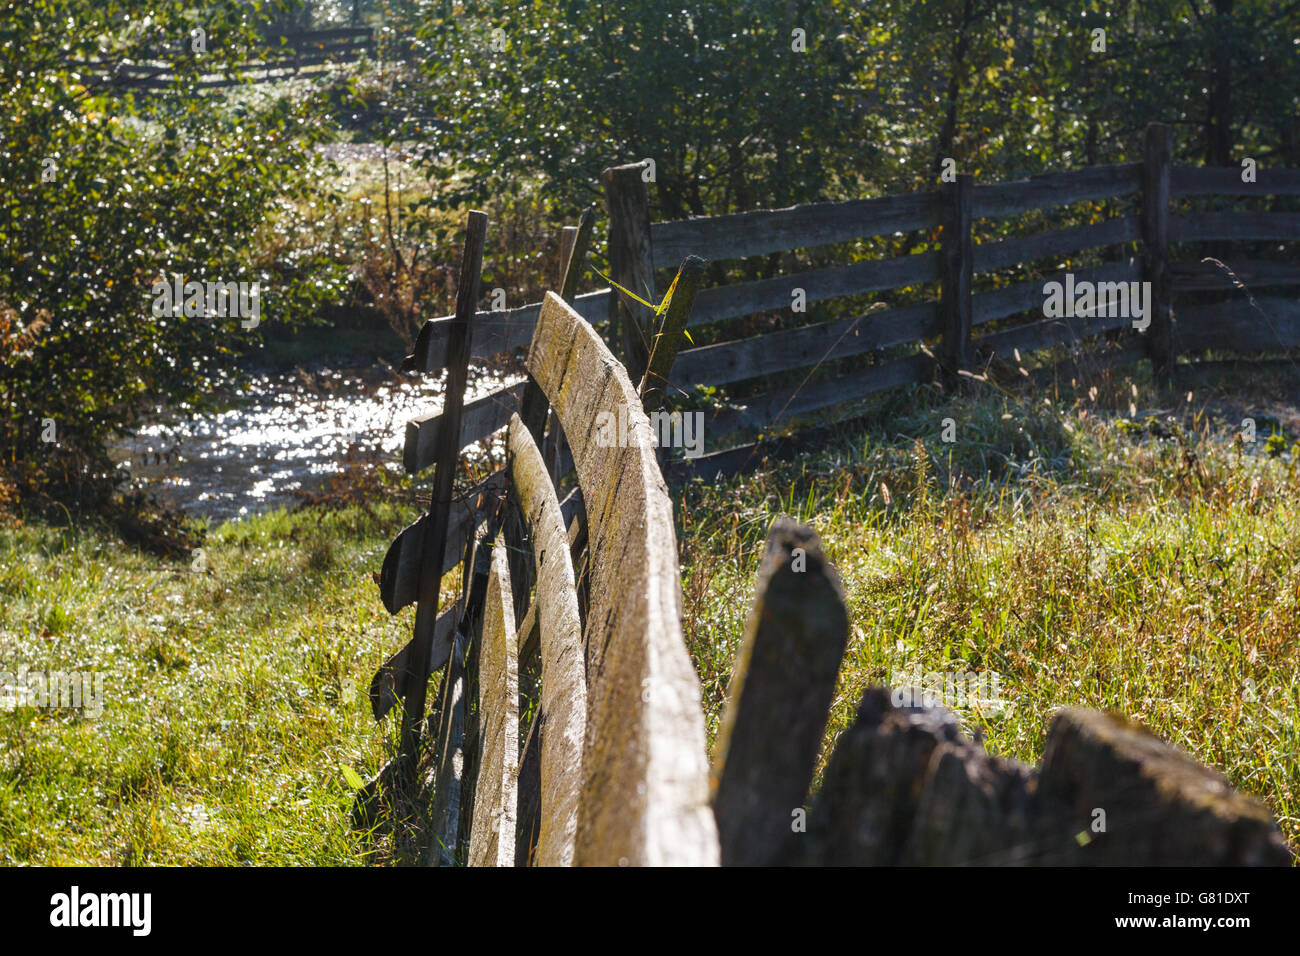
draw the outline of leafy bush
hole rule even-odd
[[[232,359],[261,336],[235,318],[153,314],[153,282],[179,274],[191,280],[260,282],[262,322],[298,321],[336,291],[339,274],[316,249],[293,240],[302,205],[314,190],[314,132],[304,122],[310,103],[249,97],[236,109],[198,93],[197,78],[254,57],[266,42],[256,28],[286,4],[217,2],[195,12],[178,3],[36,0],[6,7],[0,45],[0,178],[6,185],[0,215],[0,390],[6,402],[0,417],[0,466],[23,497],[75,507],[104,507],[116,486],[105,443],[160,407],[195,409],[214,404],[217,384],[234,369]],[[113,82],[126,65],[165,62],[175,78],[169,89],[142,99]]]

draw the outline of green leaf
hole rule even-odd
[[[341,770],[344,778],[350,787],[358,790],[363,788],[365,784],[361,777],[351,767],[345,766]]]

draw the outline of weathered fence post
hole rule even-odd
[[[711,772],[712,796],[723,865],[761,865],[788,862],[800,824],[847,640],[848,622],[838,576],[826,561],[813,529],[779,517],[771,528],[744,639],[728,692],[728,702]]]
[[[410,665],[411,678],[403,713],[402,751],[413,767],[417,764],[421,725],[424,714],[434,625],[437,617],[444,552],[447,535],[452,484],[460,447],[461,418],[470,351],[470,325],[477,307],[481,266],[488,218],[484,212],[471,211],[468,216],[459,280],[455,318],[451,326],[447,349],[447,373],[442,426],[438,434],[434,480],[420,574],[417,611]]]
[[[607,168],[602,174],[610,222],[608,255],[612,280],[649,301],[655,301],[653,262],[648,193],[642,174],[646,164],[642,162]],[[619,319],[624,363],[631,381],[640,381],[648,364],[653,326],[653,312],[611,288],[610,320]]]
[[[954,182],[944,184],[946,215],[941,242],[942,256],[941,316],[942,322],[941,363],[945,385],[951,389],[959,380],[958,372],[968,367],[972,320],[973,241],[971,232],[973,176],[960,173]]]
[[[1172,375],[1175,358],[1171,312],[1171,280],[1168,263],[1168,235],[1171,168],[1170,126],[1162,123],[1151,123],[1146,127],[1141,190],[1141,216],[1143,247],[1143,282],[1150,282],[1149,325],[1146,329],[1148,355],[1158,379],[1168,380]]]
[[[1264,803],[1233,788],[1225,776],[1121,717],[1071,707],[1057,713],[1050,728],[1038,777],[1037,799],[1050,824],[1046,831],[1058,838],[1042,847],[1045,862],[1057,865],[1230,866],[1291,865],[1287,844]]]
[[[480,647],[479,711],[481,742],[477,765],[468,863],[473,866],[512,866],[514,862],[518,795],[519,748],[518,733],[519,682],[516,622],[517,609],[513,601],[507,550],[499,539],[493,546],[492,568],[486,596]]]

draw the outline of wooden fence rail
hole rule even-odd
[[[889,691],[870,691],[830,761],[821,793],[804,808],[848,627],[836,579],[808,528],[774,526],[710,779],[698,682],[684,647],[673,517],[663,475],[710,475],[747,467],[758,443],[734,445],[693,460],[668,461],[651,428],[649,413],[672,408],[694,384],[726,385],[790,373],[805,374],[707,414],[714,438],[843,405],[884,389],[959,375],[994,359],[1113,336],[1116,345],[1100,358],[1112,366],[1146,357],[1168,375],[1181,352],[1270,350],[1300,345],[1300,301],[1276,293],[1182,307],[1175,295],[1300,286],[1293,263],[1264,259],[1173,261],[1169,244],[1207,240],[1287,242],[1300,237],[1300,215],[1286,211],[1169,215],[1170,196],[1300,195],[1300,173],[1274,170],[1244,190],[1224,172],[1171,166],[1167,128],[1152,126],[1142,161],[984,186],[963,175],[934,192],[651,224],[640,163],[607,171],[614,281],[655,295],[654,269],[682,257],[666,318],[604,291],[576,296],[595,213],[564,234],[565,268],[542,303],[504,312],[476,311],[484,216],[471,214],[455,316],[425,323],[404,368],[449,374],[444,408],[408,423],[404,461],[408,472],[434,467],[431,511],[395,539],[380,574],[380,596],[390,613],[417,604],[415,636],[376,672],[370,695],[377,720],[404,701],[404,754],[414,764],[423,736],[433,751],[423,783],[434,794],[428,862],[506,865],[872,862],[1176,862],[1191,859],[1178,834],[1195,834],[1209,849],[1199,862],[1283,863],[1288,853],[1268,813],[1199,765],[1119,722],[1077,711],[1057,719],[1041,770],[990,759],[940,711],[886,705]],[[703,289],[704,263],[689,252],[726,260],[914,230],[939,231],[936,249]],[[926,287],[936,298],[679,350],[679,332],[789,307],[794,288],[810,303],[892,289]],[[1138,212],[1026,237],[976,243],[975,222],[1073,202],[1127,198]],[[461,449],[505,429],[506,466],[452,501],[452,479]],[[516,359],[525,379],[464,404],[468,361],[504,353]],[[1086,315],[1032,317],[1044,304],[1044,281],[1093,283],[1099,291]],[[1118,811],[1122,836],[1081,841],[1080,792]],[[1112,306],[1134,281],[1153,285],[1146,329]],[[1013,267],[1045,276],[975,292],[976,276]],[[1073,253],[1117,244],[1131,248],[1087,268],[1060,268]],[[878,360],[811,383],[803,370],[865,354]],[[617,360],[592,326],[607,318],[629,366]],[[430,674],[443,669],[438,698],[426,722],[423,697]],[[460,564],[460,594],[443,603],[441,578]],[[372,799],[391,773],[368,786],[358,807]],[[572,472],[577,486],[562,498],[559,481]]]
[[[654,290],[654,271],[696,252],[718,262],[899,233],[940,230],[940,248],[877,260],[827,266],[787,275],[700,289],[686,327],[722,329],[743,316],[788,312],[795,288],[807,304],[903,289],[934,289],[934,299],[687,348],[677,356],[669,391],[684,408],[696,386],[729,386],[774,375],[795,374],[851,357],[877,355],[878,364],[810,384],[776,385],[740,400],[742,406],[705,411],[711,452],[697,460],[672,462],[671,475],[707,474],[722,459],[748,460],[716,444],[732,432],[765,428],[859,400],[873,392],[930,380],[940,370],[951,385],[957,373],[997,360],[1064,345],[1096,350],[1099,367],[1149,357],[1163,377],[1174,372],[1179,356],[1211,350],[1243,353],[1300,347],[1295,300],[1274,291],[1300,285],[1300,263],[1246,257],[1229,263],[1171,259],[1171,245],[1199,242],[1292,242],[1300,238],[1300,213],[1274,211],[1170,213],[1171,199],[1204,196],[1286,197],[1300,195],[1300,170],[1258,169],[1255,182],[1243,182],[1241,169],[1206,169],[1171,165],[1168,128],[1154,123],[1147,132],[1144,161],[1042,175],[1011,183],[976,184],[963,175],[943,189],[899,196],[814,204],[671,222],[649,222],[642,163],[606,171],[613,278],[625,287]],[[1045,282],[1065,282],[1068,274],[1078,283],[1152,283],[1150,326],[1138,332],[1115,310],[1102,309],[1092,316],[1041,317]],[[973,241],[974,223],[1073,203],[1106,200],[1136,203],[1137,211],[1091,223],[987,242]],[[540,306],[531,305],[503,312],[478,314],[472,354],[476,359],[519,350],[530,342]],[[617,336],[636,364],[645,363],[643,307],[615,300],[607,289],[576,297],[574,307],[589,323],[618,318]],[[517,386],[506,386],[473,402],[463,423],[462,444],[479,441],[504,428],[518,400]],[[423,327],[406,367],[430,371],[444,367],[450,319],[433,319]],[[440,420],[434,416],[411,423],[405,463],[412,472],[425,467]],[[1253,305],[1242,296],[1216,306],[1174,302],[1201,292],[1238,290],[1237,280],[1252,291]],[[974,289],[974,280],[1000,270],[1029,267],[1041,275],[990,289]],[[1099,248],[1119,251],[1119,259],[1065,270],[1059,261]],[[1032,321],[990,332],[983,327],[1028,314]],[[915,357],[896,353],[910,343],[919,347]],[[1111,351],[1101,353],[1102,335],[1115,339]],[[933,361],[919,346],[935,342]]]

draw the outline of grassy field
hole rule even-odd
[[[713,737],[771,517],[784,512],[814,525],[843,582],[852,627],[827,737],[847,727],[864,687],[907,673],[996,673],[1002,700],[956,708],[964,724],[998,754],[1036,762],[1053,712],[1066,705],[1118,710],[1227,774],[1233,784],[1266,800],[1295,853],[1300,847],[1300,509],[1294,377],[1218,396],[1156,393],[1140,374],[1075,397],[1042,392],[944,401],[921,392],[900,396],[818,456],[714,487],[698,485],[676,496],[682,526],[685,627],[704,691]],[[1256,441],[1250,445],[1235,438],[1244,417],[1256,417]],[[943,420],[951,418],[956,442],[942,441]]]
[[[676,490],[688,640],[703,686],[711,738],[716,729],[768,525],[781,512],[812,523],[842,577],[853,629],[827,737],[846,727],[863,687],[905,670],[998,673],[1002,706],[962,706],[957,712],[997,753],[1036,761],[1053,710],[1074,704],[1124,711],[1267,801],[1294,849],[1300,848],[1300,505],[1293,381],[1222,394],[1157,394],[1146,380],[1119,378],[1091,394],[997,393],[945,401],[925,391],[896,395],[822,453],[748,477]],[[361,864],[389,859],[348,828],[353,788],[344,767],[364,778],[377,770],[393,743],[371,718],[364,692],[376,666],[409,636],[412,611],[389,617],[371,579],[394,532],[414,515],[414,505],[268,514],[211,529],[200,565],[145,557],[99,532],[30,525],[0,531],[0,671],[98,671],[105,679],[103,715],[21,706],[0,711],[0,864]],[[1245,413],[1258,420],[1255,444],[1233,440]],[[943,419],[952,418],[955,442],[942,441]]]
[[[366,862],[365,847],[347,826],[353,791],[342,768],[377,769],[387,742],[370,715],[365,691],[375,667],[408,636],[409,619],[388,617],[370,577],[403,518],[390,508],[375,511],[274,513],[216,528],[204,543],[203,569],[141,556],[98,534],[30,527],[0,533],[0,669],[13,673],[22,662],[34,671],[100,671],[106,676],[102,716],[22,706],[0,714],[0,864],[348,865]]]

